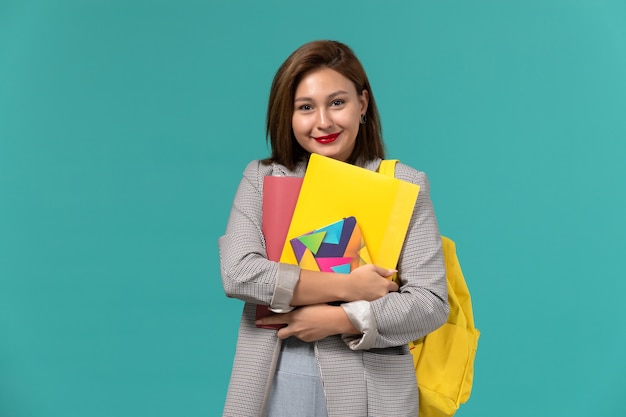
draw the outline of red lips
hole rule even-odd
[[[321,144],[326,144],[334,142],[340,134],[341,133],[334,133],[332,134],[318,137],[314,137],[314,140]]]

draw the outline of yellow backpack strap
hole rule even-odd
[[[382,160],[377,171],[381,174],[392,177],[395,177],[395,169],[396,163],[400,161],[396,159],[391,159],[387,160]]]

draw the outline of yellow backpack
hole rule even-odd
[[[474,327],[471,299],[456,253],[455,243],[449,238],[442,236],[443,253],[447,277],[448,297],[450,308],[448,320],[443,326],[423,337],[409,344],[415,368],[419,392],[419,417],[452,417],[461,405],[469,399],[473,382],[474,363],[480,331]],[[394,177],[396,160],[384,160],[379,167],[379,173]]]

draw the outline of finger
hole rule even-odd
[[[289,326],[285,327],[284,327],[278,330],[277,335],[279,339],[285,339],[291,336],[292,335],[292,331],[291,333]]]
[[[399,287],[397,283],[393,281],[389,281],[388,288],[389,292],[395,292],[399,290]]]
[[[255,321],[256,326],[257,325],[264,325],[283,324],[287,324],[288,322],[288,313],[284,313],[286,314],[276,314],[264,317],[264,318]]]
[[[384,277],[389,277],[393,275],[393,274],[397,272],[397,270],[393,269],[389,269],[374,265],[374,268],[375,272]]]

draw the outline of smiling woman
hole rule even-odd
[[[389,279],[395,272],[375,265],[363,265],[344,275],[302,269],[298,266],[268,260],[262,229],[262,203],[264,176],[303,177],[311,154],[318,154],[371,170],[377,170],[384,155],[379,117],[371,87],[363,68],[350,48],[336,41],[316,41],[304,45],[290,55],[277,72],[271,87],[267,117],[267,134],[273,151],[269,159],[250,162],[239,185],[225,234],[219,239],[222,281],[227,296],[245,300],[232,374],[224,411],[224,416],[361,416],[418,416],[418,394],[413,362],[407,344],[440,327],[448,317],[447,291],[440,236],[425,174],[402,164],[396,165],[395,177],[421,186],[419,197],[414,208],[397,269],[400,286]],[[275,314],[257,320],[255,313],[257,304],[268,305]],[[266,329],[272,325],[280,325],[279,330]]]
[[[303,149],[310,153],[316,153],[346,162],[352,154],[362,118],[364,119],[368,103],[368,90],[357,92],[353,83],[337,71],[326,68],[311,71],[303,76],[296,90],[294,99],[295,107],[292,119],[292,128],[297,142]]]
[[[385,156],[378,110],[367,75],[359,60],[347,46],[337,42],[327,41],[319,41],[305,44],[292,53],[277,71],[271,87],[267,115],[266,133],[271,144],[272,156],[264,162],[273,162],[281,164],[290,169],[310,153],[300,141],[303,137],[296,133],[296,126],[306,126],[296,120],[301,115],[312,113],[322,125],[317,127],[317,132],[302,133],[315,135],[323,141],[324,137],[339,132],[337,127],[332,125],[334,118],[328,120],[330,110],[341,110],[350,109],[350,122],[344,120],[349,116],[342,110],[342,122],[350,126],[350,139],[353,143],[353,148],[344,162],[355,163],[358,156],[367,161]],[[312,130],[311,121],[306,124]],[[344,132],[344,139],[349,133]]]

